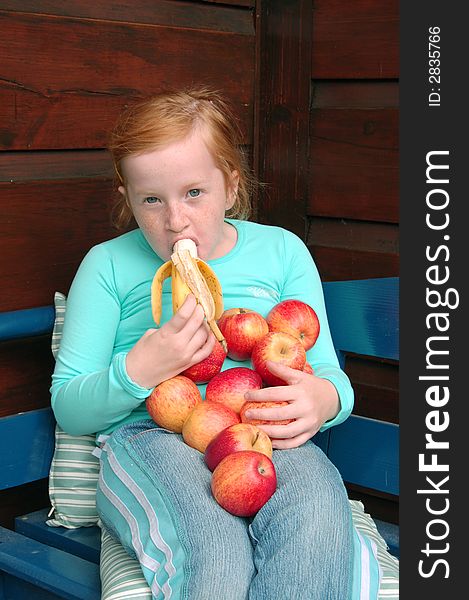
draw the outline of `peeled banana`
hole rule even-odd
[[[208,325],[227,353],[227,344],[216,322],[223,313],[223,299],[221,285],[216,275],[207,263],[197,257],[197,246],[191,239],[183,239],[175,243],[171,259],[162,265],[157,271],[153,279],[151,290],[151,299],[152,313],[155,323],[160,324],[162,308],[162,289],[164,281],[171,276],[172,304],[174,313],[180,308],[189,293],[193,294],[198,302],[203,308]]]

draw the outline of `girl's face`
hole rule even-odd
[[[237,235],[235,228],[224,221],[225,211],[233,206],[237,194],[238,174],[234,170],[227,187],[223,173],[216,165],[206,146],[200,131],[195,130],[183,140],[172,143],[165,147],[142,154],[128,156],[121,162],[125,185],[118,187],[132,211],[136,221],[148,242],[163,261],[169,260],[175,242],[181,239],[190,238],[196,243],[199,257],[208,260],[221,257],[230,251],[236,243]]]

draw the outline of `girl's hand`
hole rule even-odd
[[[126,365],[127,373],[133,381],[143,387],[151,388],[181,372],[204,359],[211,353],[216,340],[205,321],[202,307],[196,303],[195,297],[191,293],[175,315],[167,322],[158,329],[148,329],[126,356]]]
[[[249,409],[246,414],[247,418],[271,420],[273,424],[257,426],[267,433],[272,440],[272,447],[279,449],[284,449],[298,447],[315,435],[323,424],[337,415],[340,409],[340,403],[335,386],[328,380],[270,361],[266,365],[272,373],[287,382],[286,386],[269,387],[246,393],[245,400],[260,402],[270,401],[279,402],[289,401],[289,405],[269,408]],[[275,420],[296,419],[287,425],[275,425]]]

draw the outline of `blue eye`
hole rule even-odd
[[[148,196],[150,197],[146,197],[144,200],[145,203],[152,204],[159,202],[160,202],[160,199],[155,196]]]
[[[200,194],[201,193],[200,189],[194,188],[196,189],[193,189],[189,190],[188,195],[192,198],[197,198]]]

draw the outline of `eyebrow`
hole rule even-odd
[[[208,185],[206,181],[200,180],[202,181],[190,182],[181,186],[181,189],[187,190],[200,188],[205,187]],[[150,191],[149,189],[145,189],[141,190],[136,188],[135,193],[138,195],[154,195],[158,196],[158,193],[155,191]]]

